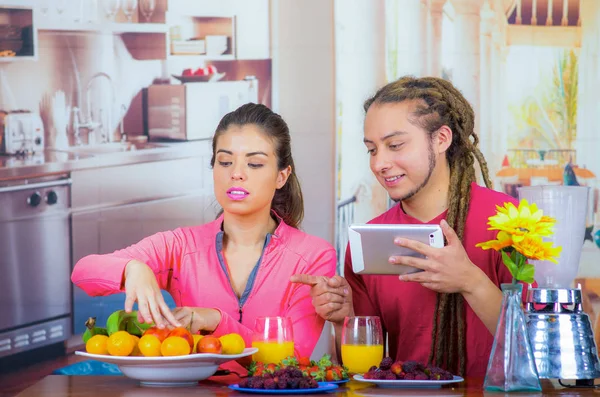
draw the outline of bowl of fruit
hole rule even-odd
[[[225,73],[219,73],[214,65],[210,65],[205,67],[194,69],[189,68],[184,70],[181,75],[171,75],[175,78],[183,83],[196,82],[213,82],[221,80],[225,75]]]
[[[441,368],[430,365],[425,365],[416,361],[394,361],[391,357],[386,357],[381,362],[379,367],[374,366],[370,368],[368,372],[363,375],[354,375],[353,379],[360,382],[366,382],[373,383],[380,387],[403,388],[438,388],[443,385],[465,381],[462,377],[456,376]]]
[[[111,314],[107,320],[106,327],[98,327],[92,317],[86,323],[87,329],[83,336],[87,351],[76,351],[75,354],[99,361],[117,365],[123,375],[140,381],[143,386],[186,386],[193,385],[215,374],[221,364],[249,356],[257,352],[257,348],[247,348],[243,339],[239,334],[230,334],[219,337],[212,336],[193,335],[185,328],[161,329],[150,324],[138,323],[136,311],[130,313],[120,310]]]

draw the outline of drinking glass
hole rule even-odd
[[[120,0],[103,0],[103,7],[106,17],[110,20],[114,20],[114,18],[118,11],[120,6]]]
[[[150,22],[151,17],[154,12],[156,5],[156,0],[140,0],[139,5],[140,10],[144,16],[146,20],[146,22]]]
[[[253,360],[267,364],[272,363],[278,364],[284,359],[290,356],[294,356],[294,346],[292,324],[290,318],[286,317],[260,317],[255,320],[254,334],[253,335],[252,346],[259,349],[253,356]]]
[[[130,24],[132,22],[132,18],[133,14],[137,7],[137,0],[123,0],[122,7],[123,12],[127,18],[127,20]]]
[[[376,316],[357,316],[353,317],[345,317],[342,334],[341,349],[342,361],[351,373],[362,374],[366,373],[373,366],[379,366],[383,358],[384,352],[382,328],[380,318]]]

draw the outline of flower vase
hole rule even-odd
[[[484,389],[488,391],[502,391],[506,392],[521,391],[541,391],[541,386],[528,334],[525,315],[522,306],[522,284],[501,284],[503,295],[502,304],[484,383]]]

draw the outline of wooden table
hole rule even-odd
[[[214,377],[200,383],[197,387],[179,388],[163,388],[143,387],[136,381],[120,376],[73,376],[49,375],[17,396],[20,397],[159,397],[195,396],[200,397],[208,396],[213,397],[250,397],[254,395],[235,392],[227,387],[230,383],[237,383],[238,378],[233,376],[221,377]],[[554,395],[585,396],[600,395],[600,390],[588,389],[556,388],[548,381],[543,381],[543,393],[511,393],[483,392],[482,387],[483,379],[469,379],[453,387],[445,387],[437,389],[399,389],[379,388],[373,385],[353,381],[341,386],[339,391],[326,394],[323,396],[358,397],[410,396],[484,396],[491,397],[527,395],[531,396]]]

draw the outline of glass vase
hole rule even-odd
[[[502,304],[484,383],[484,389],[490,391],[502,391],[506,392],[521,391],[541,391],[541,386],[527,330],[525,315],[522,306],[522,284],[501,284],[503,295]]]

